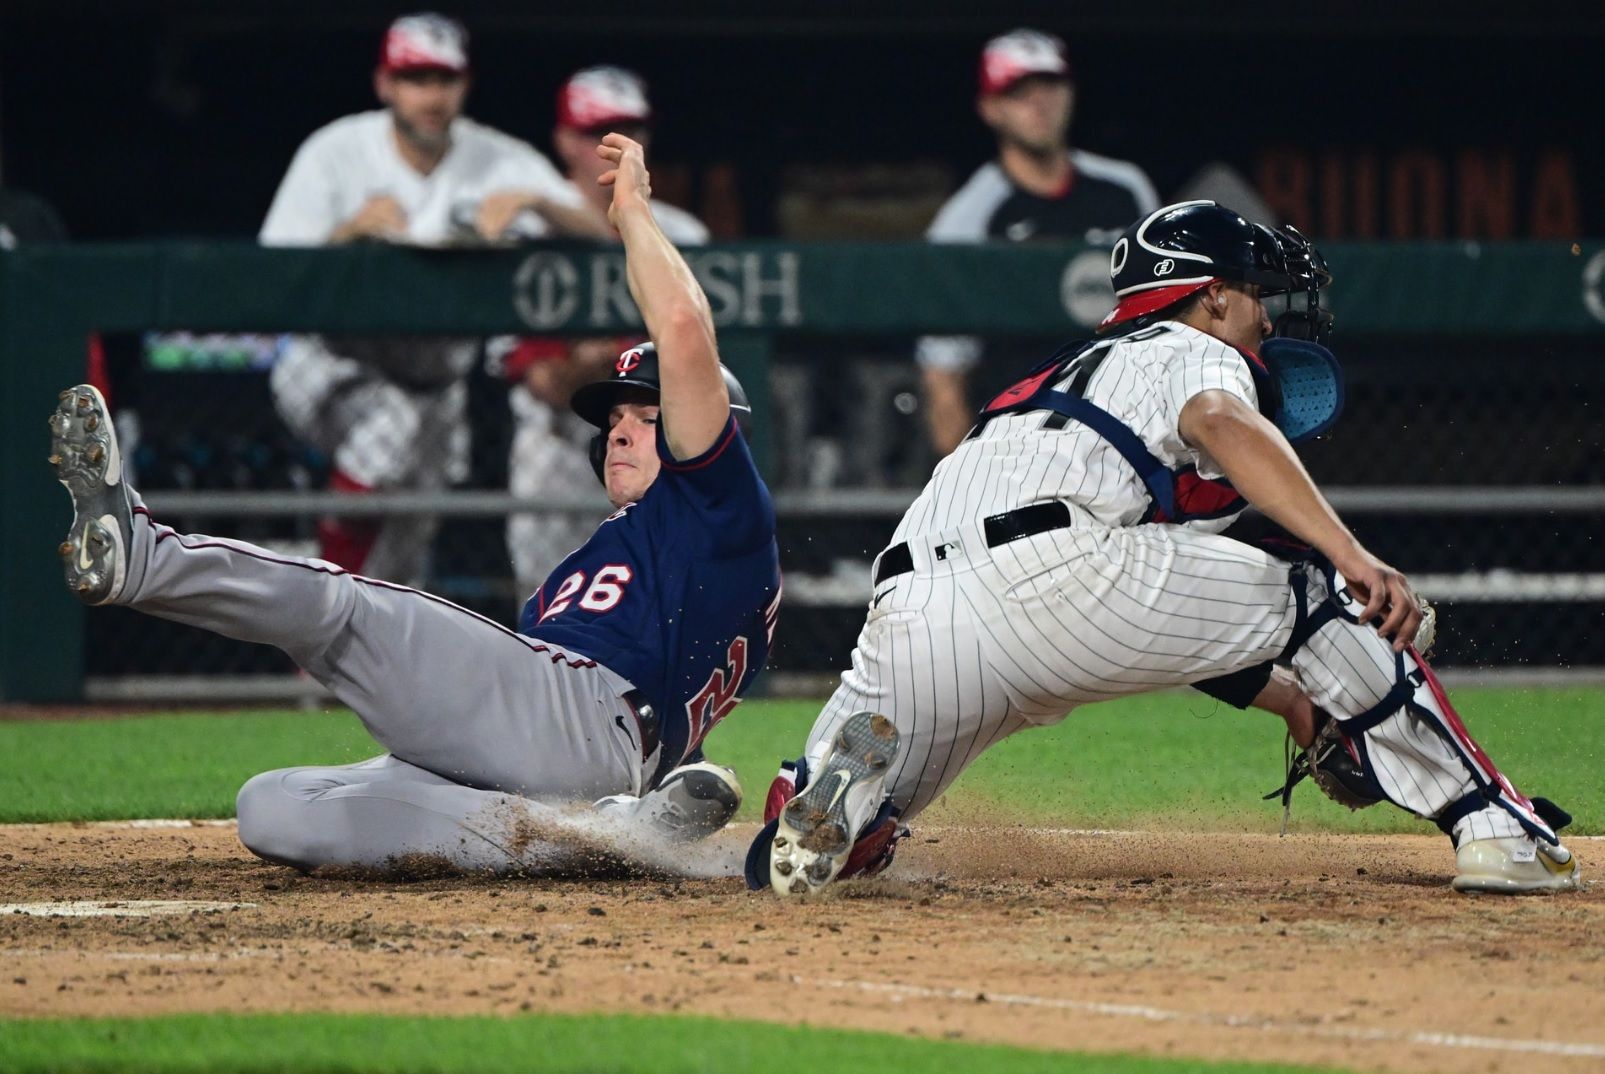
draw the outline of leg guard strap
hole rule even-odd
[[[1456,824],[1465,817],[1483,810],[1493,803],[1479,790],[1472,792],[1445,808],[1434,820],[1440,830],[1454,841],[1453,831]]]
[[[1343,720],[1343,731],[1350,736],[1363,735],[1410,703],[1420,684],[1412,681],[1407,671],[1403,653],[1396,655],[1395,685],[1380,702],[1363,712]]]
[[[1308,582],[1304,564],[1298,564],[1291,569],[1289,578],[1294,600],[1295,620],[1289,641],[1275,662],[1283,664],[1290,662],[1294,654],[1306,645],[1315,634],[1341,614],[1339,607],[1331,600],[1324,601],[1312,613],[1309,609]]]

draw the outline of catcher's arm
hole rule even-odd
[[[1324,554],[1366,605],[1359,619],[1365,623],[1381,615],[1380,633],[1400,652],[1414,639],[1421,620],[1419,602],[1404,575],[1375,557],[1354,538],[1316,487],[1286,439],[1273,424],[1240,399],[1222,390],[1207,390],[1192,397],[1182,409],[1177,427],[1184,441],[1212,457],[1240,493],[1273,520]]]

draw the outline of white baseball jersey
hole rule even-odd
[[[1305,618],[1327,598],[1332,581],[1314,564],[1295,565],[1215,532],[1229,521],[1146,522],[1150,498],[1129,462],[1090,428],[1046,409],[996,413],[939,466],[876,563],[869,611],[847,671],[810,733],[806,756],[815,772],[848,716],[867,709],[889,717],[903,742],[887,776],[887,792],[906,821],[923,809],[993,742],[1025,728],[1057,721],[1079,704],[1203,681],[1278,659],[1288,660],[1314,703],[1344,721],[1359,718],[1368,763],[1389,799],[1424,817],[1437,817],[1476,790],[1479,781],[1446,700],[1422,683],[1414,652],[1399,657],[1375,629],[1339,615],[1323,623]],[[1098,405],[1125,424],[1159,460],[1171,467],[1196,466],[1203,477],[1221,475],[1213,460],[1181,440],[1177,426],[1182,406],[1204,390],[1223,390],[1255,406],[1256,390],[1244,356],[1211,337],[1174,322],[1084,349],[1050,386]],[[1490,805],[1455,820],[1456,837],[1519,836],[1522,822],[1508,810]],[[1408,706],[1384,710],[1400,681],[1416,684]]]
[[[1082,508],[1095,522],[1110,526],[1136,525],[1150,509],[1149,496],[1144,484],[1115,448],[1088,427],[1074,421],[1059,429],[1047,428],[1043,411],[995,416],[938,465],[932,479],[899,524],[893,542],[1044,500],[1062,500]],[[1183,441],[1177,428],[1182,407],[1194,396],[1206,390],[1222,390],[1257,408],[1257,392],[1245,358],[1231,346],[1179,322],[1163,322],[1135,338],[1118,338],[1086,351],[1055,386],[1063,390],[1085,369],[1096,366],[1080,394],[1124,422],[1139,435],[1150,452],[1171,468],[1194,465],[1205,479],[1224,476],[1211,458]],[[1193,527],[1219,533],[1235,516],[1188,523]]]
[[[462,237],[481,200],[488,194],[509,190],[533,191],[565,205],[582,206],[583,199],[546,158],[527,143],[464,117],[452,122],[450,150],[428,175],[421,174],[403,159],[397,149],[391,116],[386,109],[346,116],[314,132],[298,150],[278,190],[259,237],[266,245],[320,245],[374,196],[394,196],[407,215],[407,239],[421,245],[439,245]],[[525,213],[516,224],[526,238],[547,234],[546,223],[535,213]]]

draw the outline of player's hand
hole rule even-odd
[[[524,192],[508,190],[494,192],[485,196],[480,203],[475,218],[475,226],[480,235],[488,241],[495,242],[507,238],[517,217],[526,210],[539,211],[539,200],[537,196]]]
[[[613,188],[613,197],[608,212],[608,219],[615,227],[619,226],[618,212],[633,206],[647,206],[651,197],[650,177],[645,164],[643,147],[638,142],[619,134],[611,133],[604,136],[596,153],[614,166],[597,178],[599,185]]]
[[[360,238],[375,238],[387,240],[397,240],[404,237],[407,225],[407,214],[397,199],[389,194],[381,194],[369,198],[353,217],[338,229],[337,239],[348,241]]]
[[[1376,627],[1384,638],[1391,639],[1395,652],[1401,652],[1415,639],[1422,617],[1422,605],[1406,577],[1401,573],[1362,549],[1348,563],[1334,563],[1356,597],[1366,603],[1359,617],[1362,623],[1369,623],[1381,616],[1383,621]]]

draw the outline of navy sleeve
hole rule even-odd
[[[657,450],[661,465],[659,482],[708,525],[715,554],[742,554],[775,539],[775,518],[773,504],[733,415],[712,446],[700,455],[686,460],[675,459],[667,444],[663,423],[657,426]]]

